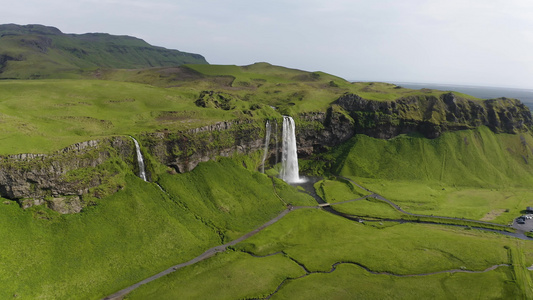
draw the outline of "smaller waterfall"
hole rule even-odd
[[[266,158],[268,154],[268,147],[270,142],[271,130],[271,126],[269,121],[267,119],[266,124],[266,131],[264,149],[264,153],[263,153],[261,169],[262,173],[264,173],[264,167]]]
[[[285,181],[289,183],[293,183],[302,182],[299,176],[298,160],[297,155],[297,149],[295,133],[295,125],[294,121],[292,117],[284,116],[283,119],[282,154],[282,159],[281,178]]]
[[[145,169],[145,166],[143,158],[138,141],[134,138],[130,136],[134,142],[136,149],[137,158],[139,169],[139,177],[145,181],[147,181]]]
[[[277,119],[273,120],[275,121],[275,164],[278,164],[279,160],[279,139],[278,124]]]

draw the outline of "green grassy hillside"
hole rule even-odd
[[[93,139],[100,136],[135,134],[140,132],[153,131],[166,128],[171,130],[192,128],[218,121],[232,119],[236,117],[232,112],[213,109],[201,109],[194,104],[195,92],[158,88],[141,84],[91,80],[60,80],[14,81],[0,81],[0,119],[3,129],[0,133],[0,153],[5,154],[32,152],[42,153],[62,148],[73,143]],[[181,118],[170,122],[162,116],[171,112],[179,112]]]
[[[99,68],[119,68],[126,69],[181,65],[187,63],[207,63],[201,55],[188,53],[152,46],[140,39],[127,36],[116,36],[99,33],[91,33],[79,35],[71,34],[64,34],[56,28],[37,25],[22,26],[10,24],[8,25],[0,25],[0,78],[15,78],[19,79],[36,78],[74,78],[87,77],[93,71]]]
[[[0,204],[0,250],[2,261],[0,265],[0,299],[99,299],[176,264],[187,261],[211,247],[233,239],[261,225],[284,209],[284,205],[274,193],[271,180],[264,175],[244,169],[237,160],[224,159],[217,163],[213,162],[202,164],[192,172],[180,175],[164,175],[160,183],[166,193],[154,184],[144,182],[128,172],[126,176],[126,188],[107,198],[94,200],[97,205],[85,209],[81,214],[61,215],[42,206],[34,207],[24,210],[13,202],[5,199]],[[286,186],[285,196],[297,193],[294,188]]]
[[[444,133],[441,137],[434,139],[427,139],[422,137],[404,135],[388,140],[381,140],[362,135],[358,135],[340,149],[336,169],[340,175],[393,180],[407,180],[440,182],[447,185],[476,186],[478,187],[529,186],[533,184],[533,164],[529,164],[532,156],[533,137],[528,133],[512,135],[508,134],[495,134],[485,127],[481,127],[475,130],[468,130]]]
[[[347,143],[336,150],[334,173],[349,177],[366,187],[397,203],[405,210],[412,213],[466,218],[508,224],[532,204],[533,194],[530,188],[533,184],[533,167],[531,163],[533,139],[531,133],[515,134],[496,134],[483,126],[475,130],[448,132],[435,139],[404,135],[388,140],[381,140],[362,135],[357,135]],[[383,203],[365,201],[344,205],[338,209],[346,213],[370,215],[366,211],[372,211],[375,216],[384,216]],[[339,194],[338,189],[333,190],[330,185],[322,185],[323,193],[328,200],[335,198],[346,200],[350,197]],[[353,186],[338,182],[344,192]]]
[[[161,143],[157,155],[149,135],[154,139],[169,139],[183,131],[223,121],[244,121],[232,123],[232,131],[251,126],[264,134],[264,121],[286,115],[324,118],[324,122],[296,117],[300,132],[311,132],[310,149],[321,142],[318,131],[330,125],[325,135],[340,132],[365,120],[375,125],[384,124],[376,121],[392,119],[385,109],[364,114],[348,111],[333,102],[344,94],[357,95],[367,100],[388,101],[407,98],[402,113],[412,117],[400,121],[431,120],[435,111],[438,125],[447,121],[444,108],[443,91],[406,89],[387,83],[352,83],[324,72],[308,72],[260,63],[247,66],[207,65],[203,57],[151,46],[139,39],[101,34],[67,35],[52,27],[0,25],[0,78],[36,78],[41,80],[1,80],[0,88],[0,155],[23,153],[50,153],[77,142],[118,135],[138,136],[153,183],[142,182],[118,157],[111,164],[69,172],[70,179],[82,181],[101,169],[114,176],[116,193],[98,199],[88,194],[82,197],[90,205],[77,214],[61,215],[40,205],[23,210],[12,200],[0,199],[0,299],[99,299],[175,265],[192,259],[207,249],[235,239],[268,221],[288,205],[315,205],[314,199],[281,181],[257,172],[260,151],[200,163],[194,170],[180,175],[157,159],[173,152],[202,152],[197,147]],[[228,251],[150,283],[126,297],[133,299],[218,298],[237,299],[269,296],[285,281],[274,298],[288,299],[301,298],[530,298],[532,276],[525,268],[533,263],[532,244],[493,233],[424,224],[401,224],[383,221],[363,223],[349,221],[312,207],[289,212],[283,219]],[[533,163],[533,137],[526,127],[518,134],[496,134],[484,126],[470,130],[447,132],[432,140],[413,134],[382,140],[359,134],[335,149],[323,144],[322,150],[332,150],[306,162],[308,171],[324,169],[349,178],[395,202],[408,212],[475,219],[507,224],[527,206],[532,206]],[[371,194],[349,181],[331,178],[316,184],[318,194],[331,203],[358,198]],[[371,199],[334,206],[341,212],[372,218],[397,218],[402,214],[380,200]],[[228,130],[221,140],[204,138],[198,147],[240,147],[231,143],[239,136]],[[397,277],[450,270],[471,270],[479,273],[443,273],[411,277]],[[455,92],[458,102],[482,100]],[[192,133],[177,141],[193,142]],[[507,119],[514,107],[501,113]],[[483,272],[486,268],[501,264],[497,269]],[[363,267],[387,274],[372,274]],[[376,101],[371,108],[385,103]]]

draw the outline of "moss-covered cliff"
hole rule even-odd
[[[218,122],[214,124],[183,131],[172,132],[166,131],[144,134],[140,139],[147,151],[161,163],[170,167],[181,173],[190,171],[196,167],[199,163],[214,159],[217,157],[228,157],[234,154],[246,154],[258,150],[262,148],[265,132],[264,123],[245,119],[234,121]]]
[[[124,137],[116,137],[100,140],[94,140],[78,143],[54,153],[46,154],[23,154],[0,157],[0,197],[17,200],[21,206],[25,208],[35,205],[46,205],[50,208],[62,213],[74,213],[91,204],[91,198],[100,198],[115,192],[125,186],[124,173],[135,169],[136,164],[133,163],[135,152],[131,139]]]
[[[355,130],[359,133],[363,133],[374,137],[388,139],[400,134],[418,132],[429,138],[439,137],[443,132],[465,129],[472,129],[481,126],[486,126],[496,133],[516,133],[530,130],[533,125],[531,114],[528,108],[518,100],[503,98],[482,101],[468,99],[458,96],[453,93],[446,93],[439,96],[413,96],[402,98],[392,101],[374,101],[364,99],[354,94],[346,94],[335,101],[354,121]]]
[[[301,158],[328,151],[334,147],[341,145],[357,134],[364,134],[375,138],[387,139],[403,134],[420,134],[428,138],[438,138],[443,132],[477,128],[483,126],[490,128],[494,133],[519,133],[529,131],[533,125],[530,110],[518,100],[502,98],[484,101],[471,100],[448,93],[440,96],[413,96],[390,101],[376,101],[364,99],[354,94],[345,94],[332,103],[326,111],[307,112],[296,115],[298,152]],[[18,200],[23,207],[45,204],[49,207],[63,213],[79,212],[84,207],[91,204],[91,199],[113,193],[124,186],[124,174],[136,170],[134,147],[130,137],[115,137],[80,143],[51,154],[24,154],[2,157],[0,161],[0,196]],[[248,168],[258,169],[260,165],[260,154],[265,142],[265,119],[244,118],[236,120],[220,122],[188,130],[147,132],[138,137],[148,161],[148,172],[155,181],[159,173],[164,171],[159,166],[166,166],[179,173],[191,171],[200,163],[222,157],[229,157],[236,154],[243,154],[253,157]],[[266,164],[272,165],[278,162],[282,131],[281,116],[268,119],[273,124]]]

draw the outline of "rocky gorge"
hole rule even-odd
[[[503,98],[483,101],[464,98],[451,93],[446,93],[439,96],[422,96],[402,98],[392,101],[377,101],[365,99],[355,94],[345,94],[332,103],[326,111],[306,112],[294,117],[296,121],[298,153],[301,158],[324,152],[347,141],[356,134],[363,134],[382,139],[389,139],[401,134],[420,134],[427,138],[436,138],[446,131],[473,129],[480,126],[488,126],[493,132],[514,134],[531,130],[533,122],[529,109],[518,100]],[[15,200],[24,208],[36,205],[45,205],[61,213],[76,213],[91,204],[91,197],[100,198],[121,189],[125,183],[121,175],[125,172],[136,171],[135,148],[131,138],[124,136],[116,136],[78,143],[54,153],[42,154],[19,154],[0,157],[0,197]],[[154,167],[149,164],[159,163],[168,167],[176,173],[184,173],[192,170],[201,162],[234,155],[255,153],[263,149],[265,134],[265,120],[251,118],[225,121],[188,130],[147,132],[138,136],[144,155],[148,157],[148,179]],[[277,126],[278,130],[273,132],[267,157],[273,158],[278,156],[277,137],[281,136],[281,126]],[[281,125],[281,116],[270,121]]]

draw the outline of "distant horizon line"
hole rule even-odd
[[[476,84],[472,84],[446,83],[424,82],[405,81],[383,80],[351,80],[350,78],[349,82],[381,82],[394,84],[401,85],[399,84],[421,85],[446,86],[453,87],[476,88],[500,89],[507,89],[520,90],[529,92],[533,92],[533,87],[528,88],[524,87],[512,86],[498,86],[492,85]]]

